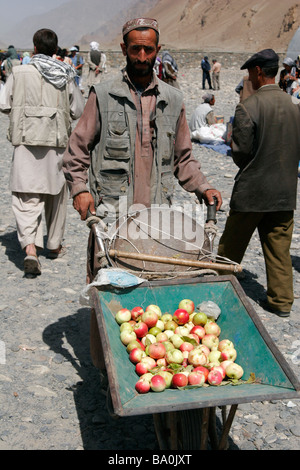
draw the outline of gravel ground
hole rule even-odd
[[[68,252],[65,257],[52,261],[46,258],[46,252],[41,252],[42,275],[34,279],[25,278],[23,272],[23,255],[17,240],[15,221],[11,209],[11,197],[8,185],[12,148],[6,137],[8,117],[0,115],[0,179],[1,195],[0,252],[2,296],[0,300],[0,423],[0,450],[158,450],[151,416],[147,416],[113,419],[107,411],[104,397],[99,392],[99,376],[91,361],[89,351],[89,309],[80,305],[78,296],[85,285],[88,229],[80,219],[69,201],[65,239]],[[230,433],[230,450],[300,450],[299,399],[239,405]],[[257,302],[265,293],[266,283],[263,257],[257,235],[252,239],[243,262],[246,276],[240,283],[267,330],[298,378],[300,374],[299,332],[300,328],[300,275],[300,225],[298,208],[295,214],[295,228],[291,251],[293,263],[296,301],[289,319],[281,319],[263,310]],[[237,170],[230,158],[194,143],[194,152],[210,182],[222,192],[224,201],[222,210],[218,215],[218,233],[215,243],[215,248],[224,227],[234,176]],[[226,121],[233,115],[238,99],[234,89],[242,76],[238,63],[221,71],[221,90],[216,92],[215,114],[224,115]],[[179,82],[184,93],[188,117],[200,101],[202,93],[200,66],[180,72]],[[178,200],[190,197],[178,189],[177,194]],[[110,69],[109,74],[115,73],[115,69]]]

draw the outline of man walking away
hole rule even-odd
[[[49,257],[54,258],[63,255],[65,250],[62,244],[65,226],[67,194],[65,180],[62,170],[62,158],[71,130],[71,119],[78,119],[84,110],[84,100],[74,80],[75,72],[72,66],[52,58],[57,50],[57,34],[49,29],[40,29],[33,36],[34,54],[29,64],[14,67],[12,73],[0,93],[0,110],[10,115],[8,137],[14,147],[10,185],[12,193],[12,207],[16,220],[18,239],[26,254],[24,265],[25,274],[41,274],[41,267],[36,250],[43,247],[42,213],[44,209],[47,228]]]

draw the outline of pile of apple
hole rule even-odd
[[[218,386],[225,380],[240,380],[244,373],[243,368],[235,362],[237,355],[233,342],[228,339],[220,339],[221,329],[214,319],[208,317],[205,313],[195,311],[195,306],[193,301],[189,299],[183,299],[173,314],[167,313],[162,314],[160,306],[151,304],[145,310],[138,306],[130,310],[124,307],[118,311],[115,318],[120,327],[120,339],[126,347],[130,360],[135,366],[135,370],[139,378],[136,383],[135,388],[138,393],[146,393],[151,390],[158,393],[168,388],[178,388],[190,386]]]

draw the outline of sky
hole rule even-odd
[[[4,3],[4,0],[1,0],[1,27],[0,29],[4,32],[9,30],[12,26],[20,21],[24,18],[31,16],[45,13],[63,4],[68,2],[70,0],[9,0]]]

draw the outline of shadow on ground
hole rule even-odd
[[[89,345],[90,309],[82,308],[74,315],[61,318],[56,322],[48,326],[43,333],[43,339],[55,353],[63,356],[65,360],[70,362],[75,369],[80,379],[72,388],[80,427],[83,446],[84,450],[143,450],[147,449],[151,450],[158,449],[151,415],[121,418],[113,418],[108,411],[106,404],[106,397],[100,393],[100,383],[98,371],[91,362]],[[63,345],[64,337],[71,346],[74,352],[74,357]]]

